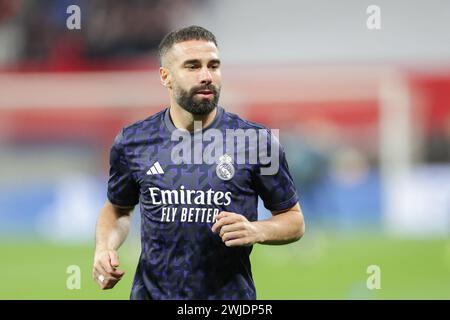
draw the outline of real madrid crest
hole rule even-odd
[[[225,154],[221,156],[220,155],[216,168],[216,173],[218,177],[222,180],[227,181],[231,179],[234,175],[235,171],[234,167],[232,163],[232,159],[229,155]]]

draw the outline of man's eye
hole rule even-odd
[[[196,66],[194,65],[186,65],[186,68],[191,69],[191,70],[196,69]]]

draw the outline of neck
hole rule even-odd
[[[204,115],[194,115],[187,111],[182,108],[182,107],[175,103],[176,104],[171,104],[169,112],[175,127],[179,129],[183,129],[192,132],[194,131],[194,122],[201,122],[203,128],[209,126],[213,121],[215,117],[217,112],[217,108],[216,108],[208,114]]]

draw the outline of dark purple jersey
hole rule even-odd
[[[140,202],[141,220],[141,237],[142,249],[131,292],[130,299],[256,299],[249,257],[253,247],[227,247],[218,235],[210,231],[220,210],[242,214],[250,221],[257,221],[257,204],[259,195],[267,209],[273,211],[288,209],[298,203],[298,196],[281,146],[277,158],[279,167],[274,174],[262,174],[262,169],[271,165],[271,163],[250,160],[251,156],[262,152],[262,148],[251,145],[248,137],[245,147],[238,143],[238,138],[229,140],[227,134],[236,130],[256,130],[265,134],[268,146],[272,140],[270,131],[262,126],[245,120],[218,107],[215,119],[208,127],[201,130],[202,138],[186,131],[177,130],[172,122],[168,108],[148,118],[124,128],[115,139],[110,156],[110,175],[108,185],[108,198],[111,203],[122,206],[134,206]],[[208,153],[215,158],[215,162],[199,161],[198,157]],[[221,155],[211,152],[213,143],[224,146]],[[213,141],[209,133],[223,133],[223,141]],[[239,160],[238,153],[246,155],[244,162]],[[184,158],[192,161],[179,161],[181,153]],[[257,135],[257,143],[265,140]]]

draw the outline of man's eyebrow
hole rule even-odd
[[[189,60],[185,60],[183,63],[183,65],[190,64],[196,64],[200,63],[200,60],[198,59],[191,59]]]
[[[208,64],[212,64],[211,63],[215,64],[219,64],[222,62],[218,59],[213,59],[209,61]]]
[[[185,60],[183,63],[183,65],[190,64],[197,64],[202,62],[198,59],[191,59],[189,60]],[[215,64],[219,64],[222,62],[218,59],[213,59],[209,61],[208,60],[208,64],[214,63]]]

